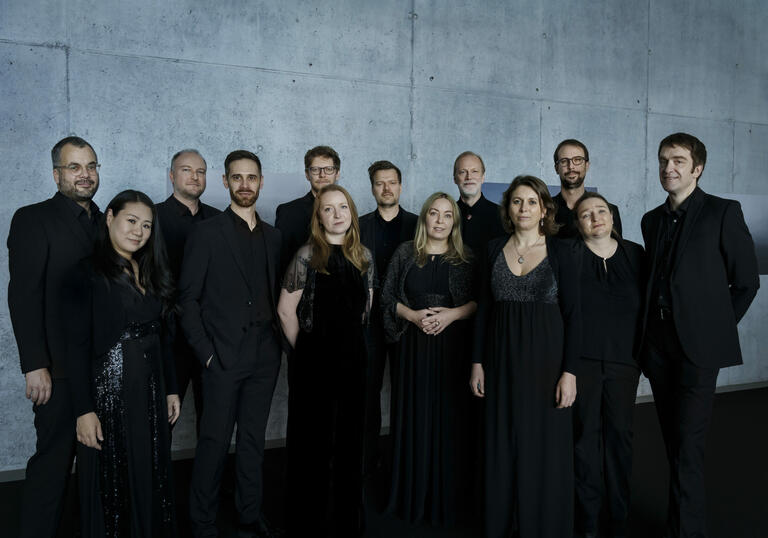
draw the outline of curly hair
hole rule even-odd
[[[556,234],[560,227],[555,221],[556,207],[554,202],[545,183],[540,179],[534,176],[528,175],[518,175],[511,183],[504,193],[502,199],[500,210],[501,218],[505,231],[511,234],[515,231],[509,211],[509,207],[514,191],[521,186],[526,186],[532,189],[538,196],[540,204],[544,211],[544,215],[540,222],[540,232],[547,236],[551,236]]]

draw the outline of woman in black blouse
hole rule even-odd
[[[370,252],[361,244],[356,208],[347,191],[338,185],[328,185],[319,191],[314,203],[309,241],[296,252],[284,276],[278,307],[278,312],[285,336],[294,350],[289,359],[289,389],[287,447],[289,517],[288,526],[291,537],[358,536],[362,529],[362,465],[366,351],[363,330],[371,304],[374,266]]]
[[[469,397],[463,389],[468,367],[469,337],[465,320],[476,310],[473,289],[473,266],[471,254],[462,242],[459,211],[456,202],[447,194],[439,192],[430,196],[423,205],[417,224],[414,240],[403,243],[395,252],[389,264],[381,295],[384,325],[388,341],[397,343],[397,365],[393,377],[393,402],[391,420],[393,447],[393,467],[389,511],[412,523],[423,521],[438,525],[448,525],[454,522],[460,507],[459,496],[468,487],[465,475],[469,447],[473,446],[468,438],[466,425]]]
[[[598,536],[600,508],[604,504],[608,511],[606,536],[625,536],[629,502],[629,487],[632,457],[632,423],[639,371],[635,356],[644,283],[642,272],[644,252],[640,245],[623,239],[614,231],[612,213],[605,198],[594,192],[587,192],[575,203],[574,212],[583,241],[578,244],[580,263],[580,279],[582,294],[582,317],[585,321],[582,336],[582,359],[579,366],[578,395],[574,407],[574,424],[576,495],[576,532],[588,536]],[[605,503],[601,494],[604,489],[606,497]]]

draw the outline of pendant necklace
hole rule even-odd
[[[513,241],[513,247],[515,251],[518,255],[519,256],[517,260],[518,264],[522,265],[524,262],[524,255],[520,253],[516,245],[515,246],[515,241]],[[538,245],[540,242],[541,238],[539,238],[533,245],[529,246],[525,253],[526,254],[534,247]]]

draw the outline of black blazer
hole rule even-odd
[[[275,226],[282,234],[282,248],[280,266],[280,272],[281,276],[292,259],[299,247],[306,243],[310,234],[310,225],[315,198],[311,191],[302,197],[277,206]]]
[[[79,261],[89,256],[93,250],[93,243],[77,218],[69,200],[58,192],[51,199],[32,205],[20,208],[13,216],[7,243],[9,251],[9,274],[8,301],[11,320],[18,347],[22,373],[26,373],[41,368],[49,368],[53,378],[68,378],[66,363],[68,305],[64,297],[63,290],[66,276],[71,273]]]
[[[754,245],[738,202],[709,195],[697,187],[692,194],[674,254],[670,282],[675,327],[685,355],[697,366],[709,368],[720,368],[743,363],[736,325],[746,312],[759,287],[759,273]],[[649,307],[655,304],[651,297],[655,271],[660,260],[659,243],[664,208],[663,204],[644,215],[641,224],[649,266],[644,323],[644,333],[647,326]]]
[[[186,243],[179,286],[179,304],[182,310],[181,323],[184,333],[202,366],[214,354],[226,370],[238,360],[250,316],[254,293],[261,290],[251,290],[245,274],[245,263],[242,252],[237,248],[235,223],[230,215],[225,212],[195,226]],[[268,293],[274,319],[274,331],[281,337],[276,308],[279,291],[279,269],[281,242],[281,232],[268,224],[260,221],[267,259]]]

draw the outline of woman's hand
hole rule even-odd
[[[78,417],[76,425],[77,440],[85,446],[101,450],[100,442],[104,441],[100,421],[95,412],[90,412]]]
[[[446,307],[432,307],[429,309],[432,313],[421,321],[422,328],[427,335],[436,335],[440,333],[452,323],[458,319],[457,311],[458,309]]]
[[[473,395],[477,397],[484,398],[484,370],[482,364],[478,363],[474,363],[472,366],[470,381],[470,387]]]
[[[180,409],[181,405],[179,396],[176,394],[171,394],[166,396],[167,402],[168,417],[168,421],[172,426],[177,421],[180,415]]]
[[[572,406],[575,400],[577,392],[576,385],[576,376],[568,372],[563,372],[558,382],[556,389],[556,404],[557,408],[566,408]]]

